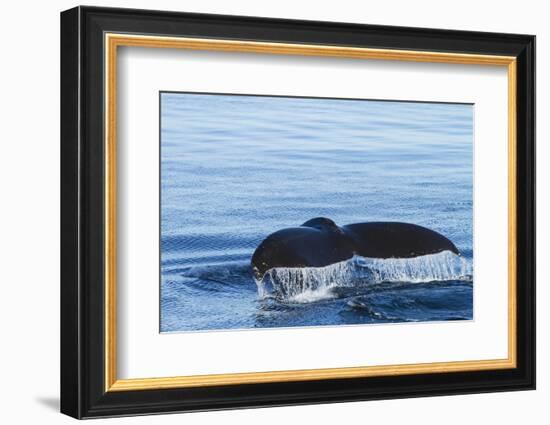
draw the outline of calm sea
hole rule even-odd
[[[423,321],[462,320],[472,319],[473,111],[473,105],[197,94],[161,93],[161,332]],[[377,267],[379,279],[370,280],[360,276],[350,284],[344,273],[339,279],[333,271],[321,286],[293,298],[265,297],[251,273],[250,258],[258,244],[271,233],[286,227],[293,227],[318,216],[329,217],[339,225],[370,221],[400,221],[418,224],[439,232],[451,239],[462,253],[462,257],[441,254],[416,262],[374,262],[356,258],[343,266],[348,272]]]

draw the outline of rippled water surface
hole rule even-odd
[[[419,321],[463,320],[472,319],[473,284],[472,279],[472,206],[473,105],[302,98],[161,93],[161,332]],[[461,257],[448,252],[407,260],[356,257],[324,268],[271,270],[260,283],[255,281],[249,264],[253,251],[268,234],[286,227],[293,227],[319,215],[330,218],[340,225],[370,221],[403,221],[428,227],[448,237],[460,249]]]

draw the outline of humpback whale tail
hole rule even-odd
[[[414,224],[398,222],[371,222],[351,224],[339,227],[333,220],[323,217],[318,217],[307,221],[300,226],[280,230],[270,235],[262,241],[253,254],[251,262],[256,280],[261,280],[267,271],[276,268],[322,267],[348,260],[357,255],[366,258],[386,259],[393,258],[398,259],[411,258],[448,251],[460,255],[459,251],[452,241],[439,233],[427,228]]]

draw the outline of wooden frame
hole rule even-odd
[[[62,411],[74,417],[87,417],[307,403],[534,388],[534,316],[534,36],[478,33],[205,15],[80,7],[62,13],[62,313]],[[508,68],[509,128],[509,288],[508,359],[364,367],[121,380],[116,375],[116,56],[118,46],[137,46],[323,56],[504,66]]]

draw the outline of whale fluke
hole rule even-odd
[[[300,267],[322,267],[349,259],[356,255],[369,258],[410,258],[447,251],[460,255],[459,251],[449,239],[439,233],[427,228],[414,224],[398,222],[370,222],[351,224],[339,227],[333,220],[323,217],[318,217],[307,221],[300,226],[280,230],[273,233],[263,240],[254,252],[251,261],[255,277],[260,280],[268,270],[279,267],[295,268]]]

